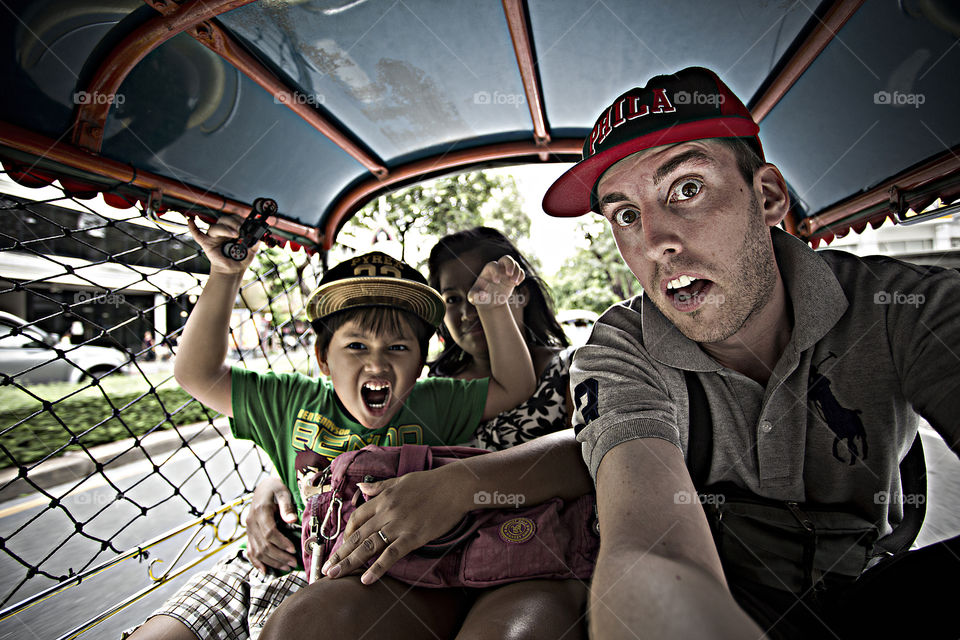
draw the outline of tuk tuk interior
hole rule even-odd
[[[77,349],[96,346],[122,351],[127,358],[114,366],[142,383],[133,391],[89,374],[72,386],[38,390],[29,378],[42,364],[0,374],[0,404],[10,403],[0,421],[0,496],[30,495],[0,513],[0,565],[11,578],[2,588],[0,624],[14,634],[45,616],[44,634],[75,638],[127,607],[117,631],[144,617],[168,591],[159,587],[242,537],[243,506],[271,463],[253,448],[229,451],[222,419],[185,396],[154,365],[174,353],[177,337],[205,279],[205,267],[183,226],[184,215],[212,222],[224,214],[247,216],[256,198],[273,197],[279,209],[265,217],[270,252],[244,289],[233,332],[236,355],[246,367],[310,368],[307,327],[299,320],[304,295],[323,273],[330,252],[349,218],[378,196],[429,178],[488,167],[576,161],[597,114],[612,97],[654,75],[697,64],[715,69],[748,106],[760,125],[766,159],[780,167],[795,197],[784,227],[816,248],[868,226],[909,223],[955,213],[960,192],[960,121],[957,117],[960,11],[948,0],[675,2],[516,0],[477,3],[421,0],[7,0],[0,12],[4,91],[0,96],[0,211],[0,310],[28,320],[25,332],[72,334],[77,342],[52,348],[51,357],[84,372]],[[153,561],[135,589],[112,589],[110,598],[65,612],[62,596],[149,554]],[[113,471],[132,457],[149,460],[156,486],[117,477]],[[132,430],[124,419],[150,404],[161,417],[143,433]],[[77,501],[81,489],[97,482],[116,492],[100,505]],[[108,451],[94,447],[108,427],[128,431],[121,447]],[[155,517],[161,504],[179,509],[182,527]],[[40,439],[46,449],[26,458],[13,443]],[[213,455],[229,456],[225,470],[210,471]],[[169,469],[184,464],[187,480],[168,480]],[[71,410],[81,401],[101,406],[101,413]],[[50,469],[76,459],[67,476]]]

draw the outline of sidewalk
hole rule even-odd
[[[153,433],[141,438],[138,446],[134,445],[135,437],[89,448],[85,451],[70,451],[61,456],[38,464],[27,472],[30,482],[21,477],[18,468],[0,469],[0,503],[37,492],[34,485],[46,490],[68,482],[79,482],[97,472],[97,466],[102,465],[104,469],[117,467],[144,459],[148,455],[153,456],[162,454],[219,436],[225,438],[231,438],[227,418],[222,417],[215,420],[213,424],[203,422]]]

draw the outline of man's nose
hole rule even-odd
[[[666,255],[679,253],[682,249],[681,229],[677,217],[663,210],[659,207],[651,207],[644,210],[641,220],[641,226],[644,242],[644,249],[649,259],[654,260],[660,260]]]

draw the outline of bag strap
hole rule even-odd
[[[425,470],[429,467],[431,454],[429,445],[411,445],[407,444],[400,447],[397,476],[401,476],[412,472]]]
[[[922,526],[926,510],[927,485],[925,459],[920,432],[918,432],[910,449],[900,464],[901,488],[901,496],[913,498],[903,500],[903,517],[901,522],[891,533],[877,541],[877,546],[894,555],[907,551],[916,539]]]
[[[687,386],[689,415],[688,444],[686,464],[696,490],[700,491],[706,484],[709,474],[713,448],[712,425],[709,406],[703,386],[695,372],[683,370]]]
[[[875,542],[879,548],[891,554],[897,554],[908,550],[916,539],[922,526],[925,515],[927,491],[925,458],[919,431],[910,449],[900,464],[902,495],[912,497],[903,501],[903,519],[891,533]],[[686,463],[695,487],[699,491],[703,490],[709,475],[713,441],[709,404],[702,384],[695,372],[683,370],[687,386],[690,420],[688,438],[688,453]]]

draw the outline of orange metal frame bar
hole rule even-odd
[[[199,0],[181,5],[165,0],[145,0],[162,14],[144,24],[122,41],[98,70],[86,91],[94,95],[114,95],[131,70],[150,52],[178,33],[185,32],[218,54],[253,80],[291,110],[355,159],[376,176],[386,176],[387,170],[385,166],[349,138],[337,127],[310,106],[299,101],[284,83],[242,48],[223,29],[209,20],[218,15],[256,0],[221,0],[217,2]],[[73,134],[73,142],[92,151],[100,151],[103,131],[112,101],[94,101],[78,107]]]
[[[106,158],[70,144],[54,140],[5,122],[0,121],[0,144],[34,156],[89,173],[148,192],[159,191],[163,194],[212,211],[247,216],[251,209],[251,205],[152,173],[137,169],[129,165]],[[266,223],[276,229],[305,239],[318,248],[321,244],[318,229],[277,217],[269,217]]]
[[[533,124],[535,138],[538,144],[546,145],[550,142],[551,138],[547,129],[540,85],[538,81],[526,16],[525,5],[525,0],[502,0],[507,22],[510,32]],[[546,162],[548,154],[542,154],[540,158]]]
[[[164,6],[171,4],[168,13],[147,22],[126,36],[111,53],[95,73],[86,90],[93,96],[114,96],[129,73],[144,57],[167,40],[197,24],[226,11],[247,4],[255,0],[219,0],[215,1],[196,0],[180,5],[164,2]],[[78,105],[73,128],[72,139],[74,143],[95,152],[101,149],[104,127],[113,100],[91,100],[86,104]]]
[[[829,226],[842,221],[857,213],[889,202],[891,188],[895,187],[903,191],[915,190],[946,176],[960,173],[960,148],[955,148],[928,162],[910,171],[903,172],[884,182],[865,193],[828,208],[816,215],[801,221],[798,226],[801,236],[808,238]]]
[[[580,159],[582,148],[582,139],[556,139],[546,147],[530,141],[525,141],[491,145],[450,153],[438,158],[428,158],[393,169],[389,177],[382,181],[368,180],[353,188],[337,200],[337,205],[328,218],[323,235],[325,250],[330,248],[341,224],[354,212],[387,187],[415,179],[422,176],[468,169],[474,166],[498,160],[536,155],[546,152],[556,157],[556,161],[563,162],[576,161]]]
[[[807,38],[758,100],[752,110],[753,119],[758,123],[764,119],[832,40],[843,26],[863,4],[864,0],[837,0],[827,12],[819,24]]]

